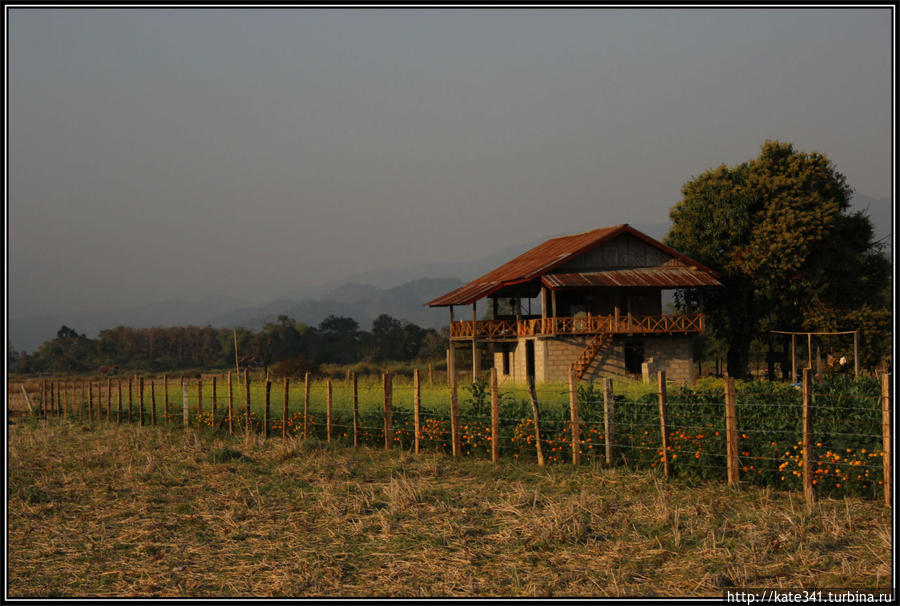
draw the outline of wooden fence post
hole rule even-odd
[[[164,424],[171,424],[170,411],[169,401],[168,386],[168,378],[165,373],[163,378],[164,390]]]
[[[387,372],[382,374],[383,382],[383,403],[384,425],[384,444],[385,450],[392,450],[392,375]]]
[[[451,430],[452,456],[457,457],[461,456],[461,440],[459,422],[459,414],[456,371],[455,366],[455,353],[452,346],[448,354],[448,382],[450,386],[450,414]]]
[[[157,425],[156,398],[155,397],[155,381],[151,378],[150,382],[151,392],[151,423],[153,426]]]
[[[83,421],[84,417],[84,410],[86,403],[85,382],[81,381],[81,396],[79,404],[79,421]]]
[[[271,424],[270,403],[271,382],[267,376],[265,383],[265,399],[263,433],[265,438],[269,438]]]
[[[69,402],[69,382],[64,380],[63,385],[63,412],[64,416],[68,416],[70,411]]]
[[[575,374],[575,370],[574,365],[570,367],[569,376],[569,392],[571,425],[572,457],[572,465],[579,465],[581,461],[580,434],[580,426],[579,409],[577,397],[577,380]]]
[[[217,377],[214,375],[212,378],[212,416],[211,427],[216,428],[217,404]]]
[[[140,425],[143,426],[144,424],[144,379],[142,376],[139,380],[139,405],[140,421]]]
[[[230,371],[228,371],[227,379],[228,385],[228,421],[229,435],[231,436],[234,434],[233,429],[233,387],[232,376]]]
[[[331,442],[332,436],[332,409],[333,405],[332,394],[332,380],[328,379],[326,383],[326,422],[327,442]]]
[[[41,379],[40,386],[40,390],[41,398],[39,410],[42,415],[46,415],[46,381],[43,379]]]
[[[662,456],[663,470],[666,478],[670,477],[670,463],[668,453],[667,424],[667,417],[666,412],[667,408],[665,371],[658,371],[658,385],[659,409]]]
[[[359,424],[358,405],[358,382],[357,373],[353,371],[352,380],[353,415],[353,436],[354,446],[358,446],[358,428]]]
[[[738,435],[737,429],[736,410],[736,397],[735,386],[733,377],[727,377],[724,382],[726,433],[726,451],[727,481],[730,486],[737,486],[739,481]]]
[[[499,448],[500,444],[499,431],[499,396],[497,370],[493,365],[490,370],[491,409],[491,454],[493,463],[499,463]]]
[[[250,393],[249,372],[245,367],[244,373],[245,395],[245,435],[248,440],[250,433],[251,411]]]
[[[121,424],[122,410],[122,387],[121,380],[117,380],[117,423]]]
[[[94,419],[94,411],[93,388],[93,382],[89,380],[88,385],[88,418],[89,422],[93,423]],[[42,401],[42,407],[45,405]]]
[[[892,448],[891,439],[890,410],[891,401],[890,386],[890,374],[882,374],[882,424],[883,454],[884,500],[885,506],[890,508],[892,503],[891,449]]]
[[[202,376],[198,379],[197,388],[198,399],[197,408],[197,430],[199,431],[202,425],[203,401],[203,383]]]
[[[190,427],[189,420],[189,403],[188,388],[183,376],[181,381],[182,391],[182,409],[183,427],[186,431]]]
[[[529,394],[532,406],[533,416],[535,428],[535,437],[537,460],[537,464],[540,466],[544,466],[545,462],[543,454],[540,432],[539,412],[539,408],[535,390],[534,378],[530,375],[528,375],[527,380]]]
[[[429,362],[429,384],[431,389],[433,389],[434,385],[434,364],[433,362]]]
[[[304,438],[309,438],[308,427],[310,397],[310,374],[307,370],[305,374],[305,393],[304,404],[303,427],[303,434]]]
[[[603,390],[604,398],[604,433],[605,461],[607,466],[612,467],[614,460],[614,436],[615,432],[614,423],[614,410],[613,383],[611,378],[605,378]]]
[[[288,406],[289,404],[289,381],[288,377],[285,377],[283,383],[283,396],[282,419],[282,438],[284,441],[287,437]]]
[[[112,402],[112,385],[111,378],[108,378],[107,383],[107,423],[111,422]]]
[[[419,455],[420,447],[420,438],[421,426],[420,409],[421,405],[420,390],[420,379],[419,370],[415,369],[413,374],[414,406],[414,453]]]
[[[804,496],[808,506],[812,507],[815,501],[813,482],[813,466],[812,429],[812,420],[810,407],[811,403],[811,387],[810,382],[811,368],[804,368],[802,372],[802,424],[803,428],[802,447],[802,473]]]
[[[132,422],[133,400],[133,377],[129,377],[128,388],[128,416],[127,418],[128,422]]]

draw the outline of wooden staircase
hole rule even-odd
[[[610,333],[603,332],[595,335],[588,344],[577,360],[573,364],[575,371],[576,379],[580,380],[591,365],[597,354],[604,346],[610,337]]]

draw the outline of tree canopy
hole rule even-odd
[[[872,346],[876,343],[891,314],[884,300],[891,269],[880,245],[874,242],[871,221],[863,211],[850,211],[851,187],[823,153],[796,151],[792,144],[766,140],[758,157],[732,168],[722,165],[688,181],[682,188],[682,199],[669,211],[673,226],[663,242],[721,273],[724,289],[700,297],[698,292],[686,292],[679,301],[682,305],[701,302],[715,331],[727,340],[729,373],[736,377],[746,375],[751,339],[770,330],[853,330],[865,326]]]

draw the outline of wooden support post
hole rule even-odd
[[[808,340],[808,363],[807,368],[812,369],[812,334],[807,332]]]
[[[265,383],[265,397],[264,410],[263,433],[264,438],[268,438],[270,433],[270,422],[271,418],[270,413],[270,402],[271,382],[267,376]]]
[[[117,380],[117,423],[121,423],[122,411],[122,387],[121,380]]]
[[[811,393],[812,387],[810,382],[811,368],[805,368],[802,374],[802,426],[803,430],[802,441],[802,478],[805,501],[810,508],[814,505],[815,497],[813,483],[813,473],[814,469],[813,462],[812,434]]]
[[[551,332],[555,335],[557,332],[557,325],[556,321],[557,315],[557,295],[556,290],[552,290],[551,293],[552,315],[552,328]]]
[[[309,438],[308,427],[309,408],[310,400],[310,374],[307,370],[305,374],[305,395],[304,404],[303,427],[303,434],[304,438]]]
[[[461,442],[459,422],[459,409],[458,404],[457,381],[455,366],[455,354],[453,345],[451,341],[448,359],[448,379],[450,386],[450,410],[451,434],[452,456],[457,457],[461,456]]]
[[[326,383],[326,422],[327,442],[331,442],[332,436],[332,380],[328,379]]]
[[[383,403],[384,425],[384,444],[385,450],[391,450],[393,441],[392,430],[392,377],[390,373],[383,373],[382,377],[383,381]]]
[[[733,377],[729,377],[725,379],[725,409],[726,431],[726,452],[727,478],[729,486],[737,486],[739,481],[738,434],[737,430],[736,409],[736,397],[735,386]]]
[[[202,425],[203,407],[203,382],[202,377],[198,379],[197,388],[197,393],[198,397],[197,408],[197,427],[198,431],[200,430]]]
[[[575,370],[574,365],[570,367],[569,376],[569,397],[571,424],[572,458],[573,465],[579,465],[581,461],[581,449],[579,407],[577,397],[577,380],[575,374]]]
[[[358,446],[358,431],[359,425],[358,402],[358,380],[357,373],[353,371],[352,380],[353,415],[353,440],[354,446]]]
[[[140,420],[139,422],[142,427],[144,424],[144,378],[140,376],[139,381],[139,406]]]
[[[248,369],[247,371],[246,367],[244,371],[245,399],[245,437],[249,440],[251,420],[251,409],[250,386]]]
[[[854,368],[855,376],[858,377],[859,375],[860,364],[859,363],[859,332],[857,329],[854,333]]]
[[[530,400],[532,407],[535,430],[535,438],[537,463],[540,467],[545,465],[540,432],[539,407],[536,395],[535,386],[533,377],[529,375],[527,379]]]
[[[228,389],[228,427],[229,435],[232,436],[234,432],[233,429],[233,420],[234,416],[233,407],[233,385],[231,372],[229,371],[227,375]]]
[[[157,423],[156,400],[155,393],[155,381],[151,378],[150,386],[151,388],[151,424],[155,426]]]
[[[212,416],[211,427],[216,428],[217,406],[217,377],[214,375],[212,378]]]
[[[499,396],[497,370],[492,366],[490,373],[491,407],[491,451],[492,463],[499,463],[499,448],[500,444],[499,429]]]
[[[282,438],[284,441],[287,437],[288,411],[289,401],[289,379],[285,376],[283,383],[283,396],[282,419]]]
[[[132,422],[133,412],[133,377],[129,377],[128,388],[128,414],[127,418],[128,422]]]
[[[667,479],[670,475],[670,462],[668,454],[667,415],[666,386],[665,371],[658,371],[658,387],[659,407],[662,459],[664,475]]]
[[[614,459],[614,410],[613,383],[611,378],[605,378],[603,387],[604,401],[604,431],[605,461],[607,466],[612,467]]]
[[[420,395],[420,381],[419,370],[415,368],[413,375],[413,388],[414,424],[414,445],[413,450],[415,454],[419,454],[420,446],[421,418],[420,420],[420,406],[421,402]]]
[[[882,429],[883,449],[882,447],[884,502],[885,506],[890,508],[892,504],[892,486],[891,463],[892,447],[890,417],[891,411],[890,374],[882,374]]]
[[[182,376],[181,386],[182,388],[182,411],[183,427],[186,431],[190,427],[189,422],[189,402],[188,387]]]

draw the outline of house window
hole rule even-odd
[[[626,342],[624,346],[624,359],[626,372],[634,374],[642,374],[642,364],[644,360],[644,350],[642,342]]]

